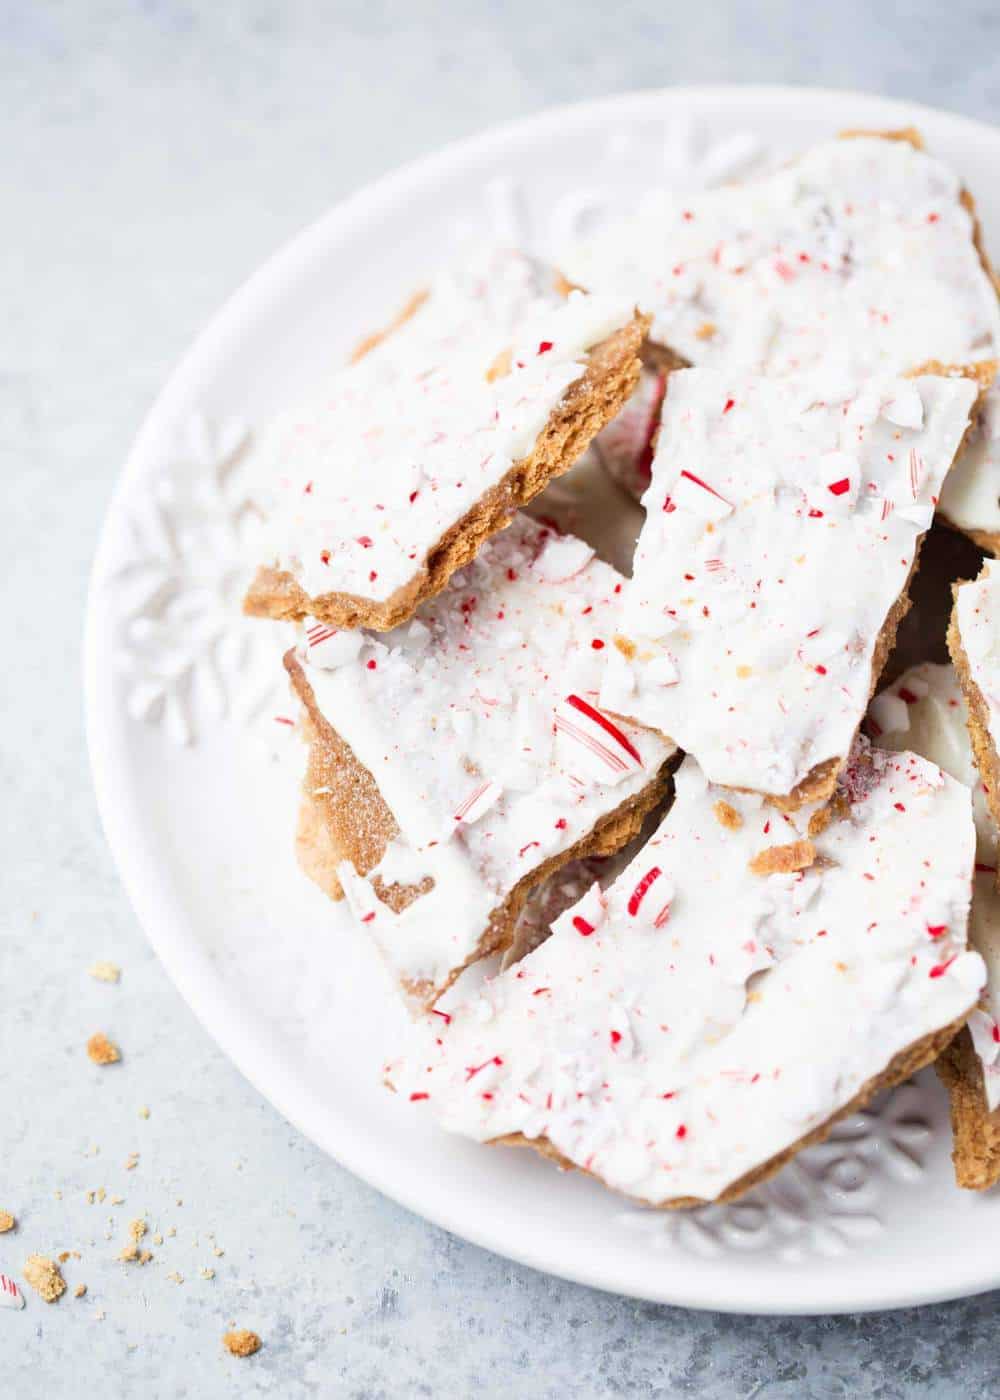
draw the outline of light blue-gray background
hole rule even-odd
[[[0,1237],[0,1267],[18,1275],[28,1252],[79,1249],[66,1278],[89,1283],[87,1299],[0,1313],[0,1383],[12,1400],[67,1396],[518,1396],[984,1396],[1000,1390],[993,1297],[883,1317],[774,1321],[687,1313],[603,1296],[505,1263],[414,1219],[324,1159],[242,1081],[179,1000],[134,923],[102,840],[87,775],[78,684],[80,619],[87,571],[108,493],[136,426],[170,366],[211,312],[271,250],[340,196],[408,158],[502,119],[588,96],[677,82],[807,82],[869,89],[1000,119],[1000,11],[993,0],[749,4],[622,0],[360,3],[202,3],[2,0],[0,29],[0,546],[6,673],[0,692],[0,1206],[19,1215],[19,1232]],[[114,1263],[129,1220],[144,1211],[169,1236],[144,1271]],[[128,1052],[119,1070],[101,1073],[83,1059],[82,1044],[96,1025],[108,1025]],[[262,1333],[267,1346],[250,1362],[225,1356],[219,1338],[231,1318]],[[98,956],[124,966],[120,988],[94,983],[84,970]],[[102,1185],[110,1199],[88,1207],[84,1192]]]

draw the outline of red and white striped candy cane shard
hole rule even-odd
[[[555,713],[554,723],[557,730],[562,732],[601,762],[612,775],[619,776],[644,768],[641,755],[623,731],[598,709],[578,695],[572,694],[566,697]]]
[[[499,799],[503,791],[501,785],[491,780],[485,780],[476,785],[455,811],[454,820],[456,824],[470,825],[479,820]]]

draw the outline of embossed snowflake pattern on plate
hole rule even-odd
[[[245,478],[250,429],[236,421],[212,425],[199,415],[190,418],[176,453],[128,507],[129,544],[123,557],[104,580],[121,622],[118,663],[126,678],[126,709],[131,718],[159,725],[167,738],[178,744],[193,744],[216,722],[255,717],[275,695],[279,684],[275,661],[280,652],[275,634],[244,617],[240,604],[253,564],[252,542],[259,534],[259,519]]]
[[[839,1122],[826,1141],[802,1152],[774,1178],[731,1204],[674,1212],[629,1211],[620,1217],[624,1227],[640,1233],[653,1249],[678,1247],[706,1258],[717,1258],[729,1251],[767,1250],[784,1262],[795,1265],[811,1256],[835,1257],[866,1243],[885,1229],[884,1196],[896,1186],[921,1183],[925,1175],[925,1154],[933,1133],[922,1084],[909,1081],[868,1108]]]

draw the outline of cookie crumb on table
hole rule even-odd
[[[17,1223],[15,1217],[9,1212],[5,1210],[0,1210],[0,1234],[8,1232],[14,1229]]]
[[[87,1040],[87,1055],[93,1063],[103,1066],[118,1062],[121,1057],[119,1048],[109,1040],[104,1032],[97,1032]]]
[[[23,1270],[23,1277],[45,1302],[53,1304],[65,1291],[66,1285],[58,1265],[52,1260],[37,1254],[33,1254],[28,1257]]]
[[[118,1256],[119,1262],[128,1263],[137,1263],[143,1266],[152,1260],[153,1256],[150,1250],[140,1250],[134,1241],[121,1250]]]
[[[87,1284],[81,1283],[74,1288],[74,1298],[81,1298],[85,1296],[87,1292]]]
[[[246,1329],[237,1329],[224,1334],[223,1343],[228,1351],[234,1356],[247,1357],[257,1352],[262,1344],[260,1337],[253,1331]]]

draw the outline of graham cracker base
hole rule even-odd
[[[297,863],[304,874],[310,879],[332,900],[337,901],[343,899],[343,890],[336,872],[338,856],[324,818],[324,808],[320,801],[304,788],[299,810],[295,839],[295,847]]]
[[[409,618],[422,602],[442,591],[451,575],[475,557],[485,540],[509,524],[517,510],[541,491],[550,480],[566,472],[582,454],[591,440],[618,412],[635,389],[640,370],[639,354],[650,320],[636,313],[632,320],[590,351],[585,372],[570,386],[538,438],[531,455],[514,463],[499,483],[487,490],[472,507],[444,533],[409,580],[383,602],[337,592],[310,597],[288,571],[260,567],[244,599],[244,611],[253,616],[298,620],[308,615],[342,628],[366,627],[385,632]]]
[[[338,861],[349,860],[361,875],[368,874],[380,861],[388,845],[400,831],[371,774],[320,711],[306,673],[292,649],[283,659],[294,691],[304,710],[303,732],[310,749],[304,786],[306,815],[300,814],[297,848],[301,869],[335,899],[342,893],[335,872]],[[507,948],[512,942],[517,922],[530,891],[572,860],[613,854],[637,835],[647,814],[666,796],[673,759],[664,765],[644,788],[601,818],[586,836],[565,851],[557,853],[526,873],[494,910],[473,953],[440,984],[400,980],[406,994],[427,1009],[473,962]],[[427,891],[428,885],[376,887],[377,896],[397,914]]]
[[[935,1066],[936,1072],[948,1090],[953,1141],[952,1161],[958,1186],[969,1190],[985,1190],[1000,1182],[1000,1110],[988,1110],[983,1081],[982,1068],[967,1028],[963,1028],[943,1053]]]
[[[900,1083],[937,1058],[963,1027],[966,1020],[964,1016],[947,1026],[925,1037],[898,1053],[881,1073],[868,1081],[850,1101],[823,1123],[759,1166],[746,1173],[711,1201],[690,1197],[678,1197],[665,1202],[655,1203],[621,1193],[638,1204],[660,1209],[686,1209],[709,1204],[727,1204],[773,1177],[782,1167],[802,1150],[824,1141],[838,1122],[863,1109],[875,1095]],[[519,1133],[491,1139],[491,1145],[505,1145],[532,1148],[564,1170],[578,1170],[600,1179],[569,1161],[545,1138],[531,1140]]]

